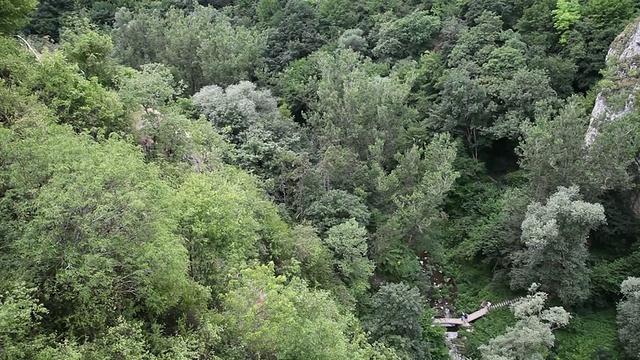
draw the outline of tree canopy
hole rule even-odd
[[[0,272],[0,359],[368,359],[449,359],[450,353],[477,359],[638,359],[638,328],[640,128],[637,94],[640,82],[637,44],[640,2],[631,0],[322,0],[146,0],[140,1],[0,0]],[[520,299],[508,311],[499,305],[471,323],[471,332],[437,326],[432,319],[458,316],[511,299]]]

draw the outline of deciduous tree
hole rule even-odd
[[[606,223],[604,208],[599,204],[593,204],[583,201],[578,187],[560,188],[543,204],[535,202],[529,205],[523,222],[521,241],[526,248],[514,254],[514,267],[511,272],[511,286],[522,288],[533,282],[539,282],[541,289],[557,297],[565,304],[569,305],[579,303],[587,299],[590,291],[589,272],[586,265],[588,255],[586,241],[590,231]]]
[[[554,344],[555,338],[553,331],[567,325],[570,319],[570,314],[561,307],[544,308],[548,295],[543,292],[533,292],[538,288],[534,285],[530,289],[531,294],[511,306],[513,312],[517,322],[514,326],[508,327],[506,333],[496,337],[487,344],[480,347],[483,360],[539,360],[544,359]]]

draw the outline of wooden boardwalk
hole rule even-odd
[[[442,325],[448,327],[463,325],[463,322],[461,318],[434,318],[434,322]],[[472,322],[485,315],[486,315],[489,310],[485,307],[480,309],[475,312],[468,315],[468,323]]]
[[[482,307],[482,308],[468,315],[468,319],[465,324],[460,317],[456,318],[435,318],[434,323],[442,325],[446,327],[465,326],[469,326],[469,322],[470,323],[482,317],[488,313],[490,309],[487,307]],[[514,303],[521,299],[521,297],[501,302],[492,306],[491,309],[503,307]]]

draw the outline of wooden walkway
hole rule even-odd
[[[488,313],[490,309],[486,307],[484,307],[468,315],[468,320],[464,324],[461,318],[435,318],[433,322],[442,325],[446,327],[465,326],[469,326],[469,322],[470,323],[482,317]],[[491,306],[491,310],[492,309],[498,308],[513,304],[521,299],[520,297],[514,299],[503,301],[497,304]]]

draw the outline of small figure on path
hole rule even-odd
[[[468,314],[464,312],[463,312],[461,317],[463,325],[466,325],[468,322]]]
[[[491,304],[492,306],[491,302],[488,302],[487,305],[487,309],[490,310],[491,308]]]

